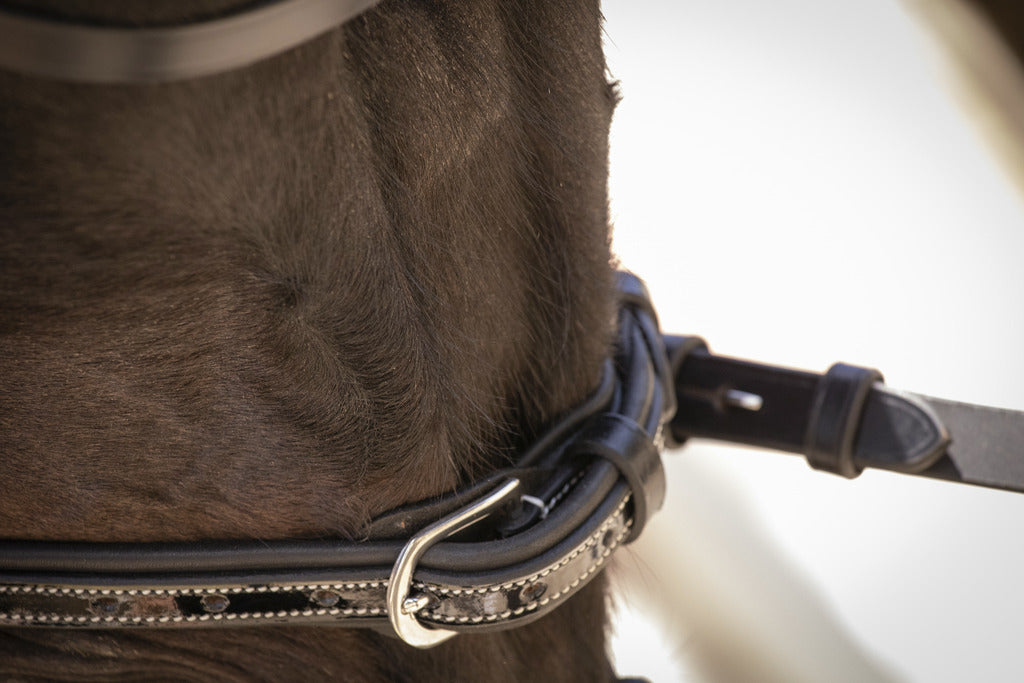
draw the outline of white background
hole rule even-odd
[[[838,360],[880,368],[891,386],[967,401],[1024,410],[1024,202],[956,100],[938,48],[895,0],[606,0],[606,54],[623,96],[613,127],[611,191],[615,249],[624,265],[648,281],[666,331],[701,334],[715,352],[819,371]],[[729,604],[730,594],[768,601],[750,629],[763,632],[791,600],[771,600],[799,583],[811,596],[809,602],[899,677],[911,681],[1024,681],[1024,496],[873,472],[851,482],[811,471],[800,457],[696,444],[670,455],[669,503],[651,529],[658,543],[679,544],[695,565],[730,541],[745,546],[741,570],[725,562],[706,585],[685,587]],[[660,660],[678,646],[631,625],[642,637],[615,642],[620,672],[668,682],[691,675]],[[694,581],[688,566],[658,580]],[[781,640],[782,656],[807,656]],[[688,535],[670,540],[686,514]],[[640,552],[634,563],[656,566]]]

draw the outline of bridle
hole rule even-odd
[[[32,76],[71,82],[102,84],[139,84],[186,80],[236,70],[308,42],[336,28],[380,2],[376,0],[278,0],[259,4],[246,10],[215,19],[162,28],[131,28],[84,25],[0,10],[0,69]]]
[[[620,275],[619,329],[614,360],[607,360],[601,385],[586,401],[569,412],[518,457],[514,465],[454,494],[388,512],[371,523],[367,541],[297,541],[162,543],[77,543],[0,540],[0,625],[96,627],[237,624],[324,623],[372,627],[395,633],[412,646],[432,646],[459,632],[504,629],[535,620],[554,609],[593,578],[616,549],[639,535],[649,514],[661,506],[666,483],[659,455],[663,430],[675,409],[668,354],[645,289],[635,275]]]
[[[1024,474],[1013,453],[1024,437],[1017,414],[898,393],[884,386],[877,370],[838,364],[822,375],[715,356],[699,338],[662,335],[647,291],[638,277],[620,272],[617,337],[598,388],[516,457],[513,465],[455,493],[387,512],[370,523],[366,540],[201,541],[188,543],[94,543],[0,540],[0,626],[91,627],[170,627],[301,623],[367,627],[396,635],[414,647],[430,647],[458,633],[506,629],[533,621],[555,609],[595,577],[616,549],[638,537],[651,513],[661,506],[666,484],[659,453],[664,445],[677,446],[694,435],[804,454],[813,467],[852,477],[869,467],[1024,491]],[[282,0],[209,22],[159,29],[98,28],[0,12],[0,68],[40,77],[90,83],[148,83],[194,78],[240,68],[315,38],[375,4],[376,0]],[[959,438],[987,423],[988,455],[950,450],[950,430]]]

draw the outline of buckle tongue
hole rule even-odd
[[[455,635],[455,631],[422,625],[415,617],[415,613],[427,606],[429,599],[425,594],[411,594],[413,573],[420,558],[432,545],[462,530],[483,519],[518,490],[520,483],[518,479],[510,478],[486,495],[423,529],[410,538],[400,553],[392,570],[388,584],[386,599],[389,620],[396,634],[407,644],[420,648],[428,648],[443,642]]]

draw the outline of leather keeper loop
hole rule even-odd
[[[663,335],[671,374],[675,384],[680,374],[680,370],[689,355],[694,351],[701,351],[708,352],[709,348],[705,340],[698,336],[689,335],[685,336],[673,335]],[[682,446],[688,437],[673,424],[674,420],[665,431],[665,447],[670,448],[678,448]],[[678,390],[677,386],[673,386],[674,392]]]
[[[646,311],[657,324],[657,315],[646,286],[642,280],[635,275],[627,271],[618,271],[617,276],[617,289],[620,305]]]
[[[853,460],[856,436],[867,399],[873,385],[883,380],[881,373],[873,369],[837,363],[819,380],[814,396],[806,434],[804,454],[812,468],[831,472],[849,478],[859,476],[861,469]]]
[[[632,420],[618,414],[604,413],[593,418],[584,429],[579,438],[572,446],[571,455],[575,457],[601,457],[615,466],[632,491],[633,509],[633,527],[624,542],[629,543],[640,534],[650,513],[661,508],[664,500],[666,481],[663,466],[657,449],[646,431]]]

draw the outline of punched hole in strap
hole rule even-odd
[[[814,396],[805,441],[804,453],[810,465],[816,469],[828,471],[849,478],[859,476],[861,469],[854,461],[855,442],[869,394],[874,383],[884,381],[881,373],[874,369],[836,363],[819,381]]]
[[[616,467],[632,491],[633,509],[633,526],[625,542],[629,543],[640,534],[650,514],[662,506],[665,493],[665,475],[658,450],[646,431],[635,422],[624,416],[612,413],[604,413],[591,419],[572,447],[571,454],[575,457],[588,458],[601,457]]]

